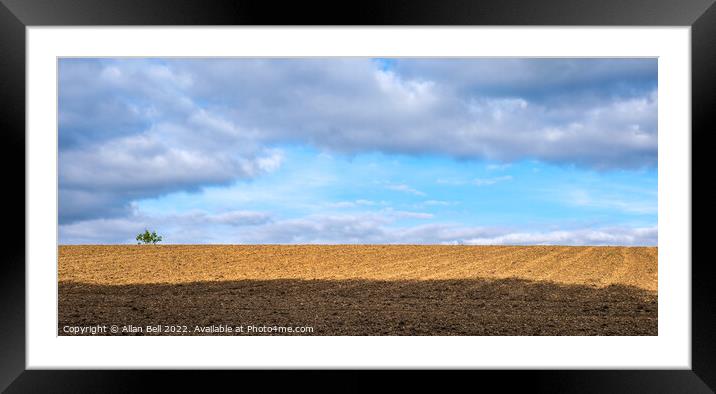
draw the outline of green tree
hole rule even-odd
[[[145,229],[145,233],[141,233],[136,236],[137,244],[155,244],[162,241],[162,236],[159,236],[156,232],[156,231],[149,232],[149,230]]]

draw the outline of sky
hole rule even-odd
[[[462,244],[657,245],[657,59],[468,58],[180,58],[64,58],[59,60],[59,238],[61,244],[132,244],[136,235],[146,229],[158,231],[165,243],[272,244]]]

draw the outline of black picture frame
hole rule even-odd
[[[167,0],[144,1],[132,0],[0,0],[0,122],[5,150],[1,160],[6,187],[4,195],[7,233],[3,250],[5,256],[0,268],[0,387],[8,392],[133,392],[148,388],[147,380],[161,379],[165,393],[172,387],[188,388],[198,372],[182,371],[49,371],[25,370],[25,211],[18,208],[25,205],[25,172],[20,170],[19,162],[25,163],[25,102],[26,26],[104,25],[438,25],[677,26],[691,26],[692,84],[692,210],[697,195],[693,175],[701,167],[693,160],[696,150],[708,149],[705,136],[716,129],[716,9],[713,0],[602,0],[598,1],[578,0],[446,0],[433,2],[426,0],[335,2],[302,1],[298,2]],[[696,259],[694,240],[707,240],[708,232],[694,232],[692,219],[692,370],[606,371],[471,371],[482,385],[498,382],[501,388],[523,387],[538,391],[615,392],[713,392],[716,388],[716,345],[713,276],[710,260]],[[227,378],[235,381],[237,373],[241,373],[241,386],[250,378],[241,372],[223,372],[201,381],[204,392]],[[289,380],[271,377],[269,382],[289,381],[293,384],[315,384],[315,376],[290,374]],[[712,214],[704,209],[699,213],[698,223],[706,223]],[[251,378],[266,383],[266,372],[260,372]],[[351,385],[371,384],[363,379],[350,379]],[[430,375],[422,373],[417,380],[426,384]]]

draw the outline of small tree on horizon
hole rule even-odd
[[[149,232],[146,228],[144,233],[141,233],[136,236],[137,243],[138,245],[143,244],[155,244],[162,241],[162,236],[159,236],[156,232],[156,231]]]

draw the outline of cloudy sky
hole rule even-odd
[[[61,244],[133,243],[135,235],[146,228],[160,232],[167,243],[375,243],[657,245],[657,59],[376,59],[364,58],[236,59],[60,59],[59,64],[59,231]]]

